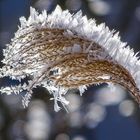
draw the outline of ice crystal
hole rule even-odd
[[[26,91],[26,94],[23,98],[23,105],[28,106],[29,101],[33,92],[32,89],[38,86],[42,86],[46,88],[53,96],[54,103],[54,107],[55,111],[59,111],[58,101],[61,102],[64,107],[69,103],[64,97],[68,90],[75,88],[79,89],[81,95],[86,89],[88,85],[103,83],[112,83],[119,84],[127,89],[138,102],[140,102],[140,96],[139,92],[140,86],[140,62],[133,50],[128,46],[124,43],[120,41],[120,37],[118,35],[114,30],[110,31],[108,27],[103,24],[97,25],[94,19],[90,19],[88,20],[86,16],[82,16],[82,12],[80,11],[75,14],[70,14],[68,10],[62,11],[58,5],[55,10],[49,16],[45,10],[40,14],[33,8],[30,9],[30,16],[26,21],[25,17],[20,17],[20,25],[18,30],[15,34],[15,36],[3,51],[4,58],[2,61],[4,65],[0,70],[0,78],[8,76],[12,79],[21,80],[27,77],[30,79],[27,84],[21,84],[16,86],[6,87],[1,87],[1,92],[9,94],[14,93],[18,94],[22,92],[22,91]]]

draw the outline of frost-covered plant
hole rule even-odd
[[[75,88],[79,89],[81,95],[89,85],[101,83],[112,83],[119,84],[127,89],[138,102],[140,102],[140,62],[137,57],[134,53],[132,49],[124,43],[120,41],[120,37],[118,35],[114,30],[110,31],[108,27],[105,26],[105,24],[96,25],[95,20],[91,19],[88,20],[86,16],[82,16],[81,10],[75,14],[70,14],[68,10],[62,11],[58,5],[53,13],[48,16],[46,11],[44,11],[40,14],[33,8],[31,8],[30,17],[26,20],[24,16],[19,19],[21,24],[19,28],[11,42],[3,52],[4,58],[2,61],[4,65],[1,69],[0,73],[0,77],[8,76],[12,79],[20,80],[28,77],[31,79],[27,83],[16,86],[6,87],[1,88],[1,92],[9,94],[13,93],[13,92],[17,94],[23,91],[26,91],[26,95],[23,98],[23,105],[27,106],[31,97],[33,88],[36,88],[36,86],[42,86],[46,88],[53,95],[54,103],[54,108],[57,112],[60,108],[57,103],[59,100],[64,106],[68,104],[68,102],[64,97],[68,90]]]

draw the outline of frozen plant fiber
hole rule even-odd
[[[48,16],[46,11],[43,11],[40,15],[34,8],[30,8],[30,15],[28,19],[25,19],[25,16],[20,18],[20,25],[18,30],[15,34],[15,36],[3,51],[4,58],[2,61],[4,65],[0,70],[0,77],[9,77],[20,81],[27,77],[29,78],[28,83],[21,84],[16,86],[6,87],[1,87],[1,93],[5,93],[9,94],[14,93],[18,94],[23,91],[26,91],[26,94],[23,98],[23,105],[27,107],[33,91],[31,90],[38,86],[42,86],[46,88],[53,96],[54,104],[54,111],[60,111],[60,106],[58,105],[58,101],[62,103],[63,107],[69,103],[63,96],[68,92],[69,89],[78,88],[81,95],[89,85],[103,83],[111,83],[118,84],[126,88],[131,94],[137,102],[140,102],[140,61],[134,52],[127,44],[120,41],[120,37],[118,35],[114,30],[110,31],[108,27],[105,26],[105,24],[96,25],[95,20],[91,19],[88,20],[86,16],[82,16],[82,12],[80,11],[75,14],[70,14],[68,10],[62,11],[58,5],[55,10],[50,14]]]

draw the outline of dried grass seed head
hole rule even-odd
[[[26,20],[24,16],[19,19],[21,24],[18,30],[15,34],[15,36],[3,51],[4,57],[2,61],[4,65],[1,69],[0,73],[1,77],[8,76],[13,79],[20,80],[26,77],[31,77],[28,84],[18,85],[19,86],[2,87],[0,92],[10,94],[14,92],[17,94],[25,90],[26,90],[27,94],[23,98],[23,102],[24,106],[27,106],[32,93],[32,89],[38,86],[42,86],[48,89],[49,91],[54,97],[53,97],[55,105],[54,106],[55,111],[58,111],[60,108],[56,102],[60,101],[64,107],[68,102],[64,97],[68,90],[74,88],[79,89],[81,95],[89,85],[101,83],[112,83],[119,84],[126,88],[139,103],[140,101],[140,96],[139,92],[140,86],[140,77],[139,73],[140,69],[140,62],[133,50],[128,46],[124,43],[120,41],[120,37],[118,35],[114,30],[110,31],[108,27],[105,26],[105,24],[96,25],[95,20],[93,19],[88,20],[86,16],[82,16],[82,12],[80,11],[75,14],[74,15],[70,14],[68,10],[62,11],[58,5],[55,10],[49,16],[45,10],[40,14],[33,8],[30,9],[30,17]]]

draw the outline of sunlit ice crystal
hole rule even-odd
[[[9,94],[14,93],[18,94],[26,90],[26,94],[23,98],[23,105],[27,107],[33,92],[32,90],[38,86],[43,86],[54,96],[50,99],[54,100],[54,107],[55,111],[59,111],[61,109],[57,102],[61,102],[64,107],[69,103],[64,96],[70,89],[79,89],[81,95],[86,90],[89,85],[104,83],[118,84],[126,88],[131,94],[137,102],[140,102],[140,96],[139,92],[140,86],[140,64],[139,59],[132,49],[125,43],[121,42],[119,35],[115,31],[111,31],[103,24],[97,25],[94,19],[90,19],[88,20],[86,16],[82,16],[82,12],[80,11],[75,14],[70,14],[68,10],[63,11],[58,5],[54,11],[49,16],[45,10],[40,15],[34,8],[30,8],[30,15],[28,19],[24,17],[20,17],[20,24],[19,28],[15,34],[15,36],[3,51],[4,58],[2,61],[4,65],[0,70],[0,78],[7,77],[20,81],[26,77],[30,77],[28,83],[21,84],[16,86],[6,87],[1,87],[1,93],[5,93]]]

